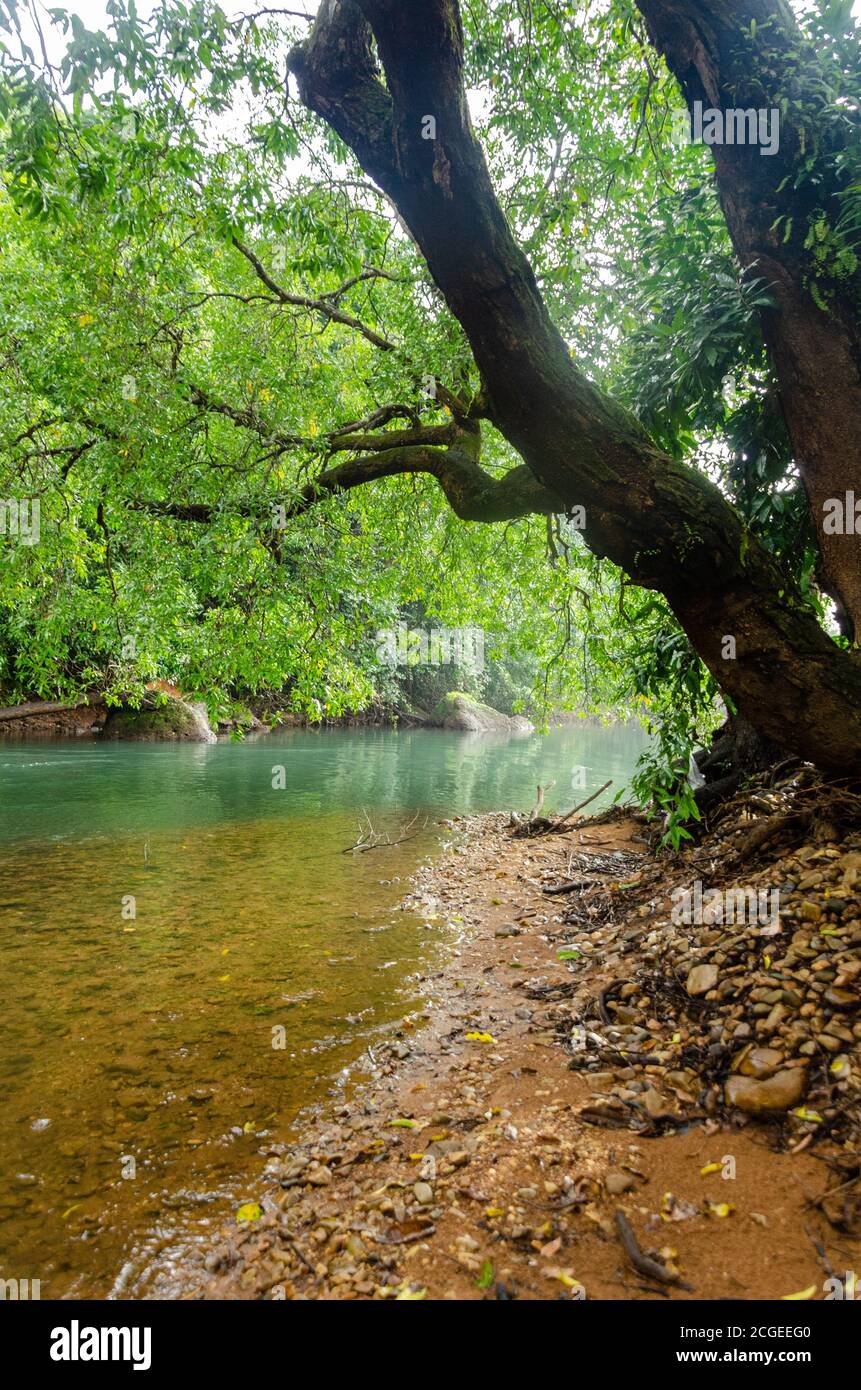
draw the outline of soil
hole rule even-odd
[[[855,847],[835,842],[801,851],[814,887],[786,884],[780,943],[761,928],[669,927],[667,897],[674,884],[690,881],[702,859],[675,855],[664,868],[644,846],[641,822],[623,817],[576,823],[565,834],[516,839],[503,816],[461,821],[440,860],[422,870],[404,907],[430,920],[458,923],[462,938],[442,971],[424,983],[434,1005],[374,1052],[372,1073],[327,1113],[307,1114],[291,1142],[267,1146],[259,1190],[207,1256],[208,1283],[190,1296],[235,1299],[735,1299],[824,1298],[861,1260],[858,1218],[858,1086],[861,1031],[850,1008],[861,924],[852,919]],[[751,1051],[746,1036],[775,1048],[782,1078],[808,1086],[806,1104],[755,1118],[726,1103],[723,1083]],[[756,948],[762,970],[788,974],[802,955],[793,1009],[760,1000],[759,975],[739,952]],[[717,959],[723,982],[700,997],[682,988],[692,963]],[[817,890],[830,923],[832,894],[843,894],[832,931],[806,923]],[[796,862],[774,852],[751,882],[782,880]],[[639,1250],[633,1262],[620,1235],[619,1211],[626,1218]],[[571,878],[588,880],[567,895],[548,896],[544,888]],[[670,957],[671,987],[655,986],[656,964]],[[647,1036],[647,1042],[612,1041],[628,1024]],[[846,994],[829,1013],[826,989]],[[827,886],[840,873],[849,891]],[[820,965],[819,947],[835,953]]]

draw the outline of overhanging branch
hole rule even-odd
[[[469,454],[459,449],[438,449],[422,445],[412,445],[361,456],[326,469],[293,499],[284,504],[285,518],[297,518],[330,496],[350,491],[378,480],[403,475],[427,474],[436,480],[455,514],[464,521],[491,523],[514,520],[533,514],[564,513],[565,507],[561,500],[541,485],[527,467],[519,466],[497,479],[485,472]],[[209,504],[137,500],[131,505],[149,514],[191,523],[209,523],[219,516],[234,515],[248,517],[261,516],[260,510],[228,504],[223,509]],[[273,498],[269,505],[273,508],[281,504],[281,499]]]

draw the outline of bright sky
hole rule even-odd
[[[58,0],[51,0],[52,5],[56,3],[70,11],[77,13],[89,29],[108,29],[108,18],[105,8],[105,0]],[[251,13],[267,4],[270,0],[249,0],[245,3],[236,3],[232,0],[221,0],[228,16]],[[282,5],[311,16],[317,13],[320,0],[271,0],[272,8]],[[47,37],[51,26],[46,13],[46,7],[37,0],[18,0],[23,14],[31,4],[39,3],[40,14]],[[63,52],[63,40],[58,34],[53,43],[49,42],[49,49],[52,59]],[[138,0],[138,13],[144,17],[153,7],[152,0]],[[853,13],[861,19],[861,0],[855,0]],[[799,10],[806,7],[805,0],[790,0],[794,7]]]
[[[38,0],[19,0],[19,7],[23,16],[36,3],[52,60],[63,53],[64,42],[59,30],[54,30],[54,39],[52,43],[49,36],[53,26],[46,10],[52,8],[63,8],[78,15],[89,30],[107,30],[110,22],[105,5],[105,0],[51,0],[47,6]],[[247,0],[246,4],[238,0],[222,0],[223,9],[229,17],[252,13],[267,6],[290,8],[300,14],[315,15],[319,6],[319,0]],[[153,0],[137,0],[138,15],[144,19],[154,7]]]

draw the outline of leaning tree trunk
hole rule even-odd
[[[635,418],[596,388],[577,367],[547,312],[530,265],[515,242],[494,193],[487,167],[468,117],[463,80],[462,32],[457,0],[323,0],[311,37],[290,55],[304,103],[324,117],[354,151],[365,170],[389,194],[426,258],[432,275],[467,335],[484,385],[488,415],[543,484],[570,506],[584,506],[586,544],[622,567],[638,584],[663,592],[698,652],[740,711],[767,736],[834,773],[861,773],[861,656],[838,650],[718,489],[696,471],[671,459],[654,445]],[[383,63],[386,85],[380,80],[374,45]]]
[[[823,529],[833,500],[844,503],[848,491],[861,501],[861,266],[853,257],[815,259],[811,250],[822,245],[816,231],[832,235],[841,213],[841,195],[861,171],[845,160],[841,176],[833,158],[859,139],[856,113],[835,106],[817,55],[801,34],[786,0],[637,0],[651,39],[678,80],[691,111],[697,101],[706,109],[778,111],[778,150],[765,156],[757,145],[717,143],[713,147],[717,187],[733,244],[743,267],[767,282],[773,306],[762,311],[763,330],[779,385],[783,411],[821,549],[823,585],[837,602],[846,635],[861,640],[861,559],[858,536]],[[815,155],[815,169],[806,172],[805,162]]]

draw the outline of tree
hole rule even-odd
[[[817,526],[827,589],[839,606],[845,632],[851,637],[861,636],[861,559],[845,536],[825,527],[829,501],[861,490],[861,264],[843,234],[857,208],[859,154],[857,113],[835,102],[826,67],[803,37],[786,0],[749,0],[741,5],[710,3],[673,4],[644,0],[639,4],[652,39],[677,78],[690,106],[766,109],[780,113],[780,145],[772,158],[747,157],[744,147],[720,143],[714,146],[715,176],[731,237],[741,265],[766,277],[773,301],[762,312],[763,327],[780,387],[781,401],[793,449]],[[845,22],[852,5],[827,5],[825,18]]]
[[[469,119],[464,84],[462,24],[455,0],[406,5],[387,0],[323,0],[313,33],[290,57],[304,101],[333,127],[392,200],[418,243],[447,303],[467,334],[483,383],[479,408],[517,449],[537,478],[568,506],[586,506],[586,540],[643,585],[663,592],[698,652],[737,706],[762,732],[834,771],[861,768],[861,662],[857,653],[838,651],[786,586],[765,550],[747,536],[739,519],[715,487],[657,449],[637,422],[579,371],[547,312],[529,263],[509,232]],[[685,72],[704,44],[692,14],[735,15],[738,32],[748,9],[778,19],[797,47],[802,43],[785,5],[733,6],[689,6],[684,41],[675,57]],[[642,6],[667,43],[676,32],[678,6]],[[737,146],[732,163],[746,169],[761,157],[754,146]],[[855,391],[843,404],[851,415],[861,387],[857,355],[848,381]],[[846,606],[852,601],[850,586],[841,585],[842,563],[828,566]],[[834,481],[834,455],[829,452],[824,484],[818,469],[816,491]],[[735,178],[744,222],[749,177]],[[721,659],[725,637],[735,638],[735,661]],[[719,81],[709,91],[717,101],[726,90]],[[790,418],[817,412],[812,401]],[[719,42],[731,47],[723,25]],[[831,334],[839,350],[842,328]],[[732,168],[722,176],[730,189]]]
[[[150,191],[168,168],[176,184],[201,189],[210,221],[219,220],[252,281],[206,293],[295,308],[359,337],[366,351],[391,362],[393,394],[326,432],[311,478],[293,489],[284,516],[298,518],[379,479],[428,475],[466,522],[574,515],[593,554],[610,558],[628,583],[661,594],[722,690],[759,731],[838,774],[861,770],[861,658],[850,640],[857,611],[857,540],[824,530],[821,507],[853,486],[840,461],[859,429],[858,391],[857,106],[829,84],[838,66],[815,52],[783,4],[640,4],[651,41],[663,52],[689,100],[774,102],[783,114],[780,154],[768,160],[751,146],[715,147],[717,182],[736,254],[750,275],[733,286],[733,351],[757,357],[755,317],[762,320],[774,379],[745,395],[759,441],[786,428],[790,445],[773,449],[786,469],[793,453],[808,493],[807,538],[821,585],[838,601],[845,637],[829,637],[801,565],[775,544],[775,536],[685,457],[692,434],[614,384],[606,343],[588,354],[589,375],[580,367],[548,308],[550,296],[569,327],[578,285],[563,293],[546,249],[593,193],[562,187],[555,162],[528,210],[538,223],[525,255],[504,212],[467,110],[464,30],[455,0],[323,0],[310,35],[288,58],[303,101],[343,140],[407,227],[453,318],[447,322],[428,298],[420,321],[413,291],[365,259],[348,280],[312,295],[283,282],[260,239],[270,205],[259,165],[250,181],[248,150],[203,160],[187,101],[168,95],[170,79],[205,83],[193,100],[220,112],[241,79],[271,99],[267,122],[255,128],[271,165],[296,152],[296,126],[276,108],[277,67],[243,21],[227,22],[218,8],[160,9],[146,38],[136,17],[115,2],[116,39],[76,32],[62,75],[78,95],[105,72],[145,94],[169,140],[132,141],[136,210],[124,206],[122,218],[139,229],[166,193]],[[12,104],[12,197],[35,213],[51,210],[78,178],[91,197],[117,177],[109,155],[95,147],[93,118],[77,110],[58,121],[50,84],[17,73]],[[658,93],[666,112],[668,83],[640,40],[633,6],[620,0],[598,22],[598,45],[608,44],[607,67],[637,68],[639,118],[632,152],[598,151],[613,184],[635,163],[643,182],[644,225],[665,173],[649,127]],[[261,410],[226,401],[189,370],[190,347],[166,317],[156,333],[172,361],[176,399],[261,437],[271,448],[309,450],[308,435],[268,429]],[[529,37],[565,82],[589,45],[542,4]],[[138,476],[133,505],[157,519],[204,527],[223,515],[220,500],[142,495]],[[499,62],[534,16],[529,6],[519,35],[502,34],[504,7],[493,6],[472,28],[474,64]],[[370,281],[402,320],[398,340],[342,305]],[[59,194],[52,172],[68,157],[69,133],[86,147]],[[120,97],[99,100],[99,132],[130,114]],[[688,393],[678,408],[702,430],[706,409]],[[266,510],[263,491],[235,502],[234,516]],[[361,182],[330,172],[341,151],[330,144],[324,185]],[[545,138],[552,118],[534,96],[531,119]],[[416,401],[419,385],[437,379],[435,409]],[[312,211],[324,229],[336,220],[318,195]],[[528,141],[514,114],[504,118],[507,139]],[[839,389],[840,409],[819,394],[824,376]],[[645,173],[644,129],[656,174]],[[556,55],[580,43],[566,70]],[[461,325],[469,351],[451,330],[451,321]],[[14,114],[30,102],[25,130]],[[446,360],[448,381],[438,380],[436,363]]]

